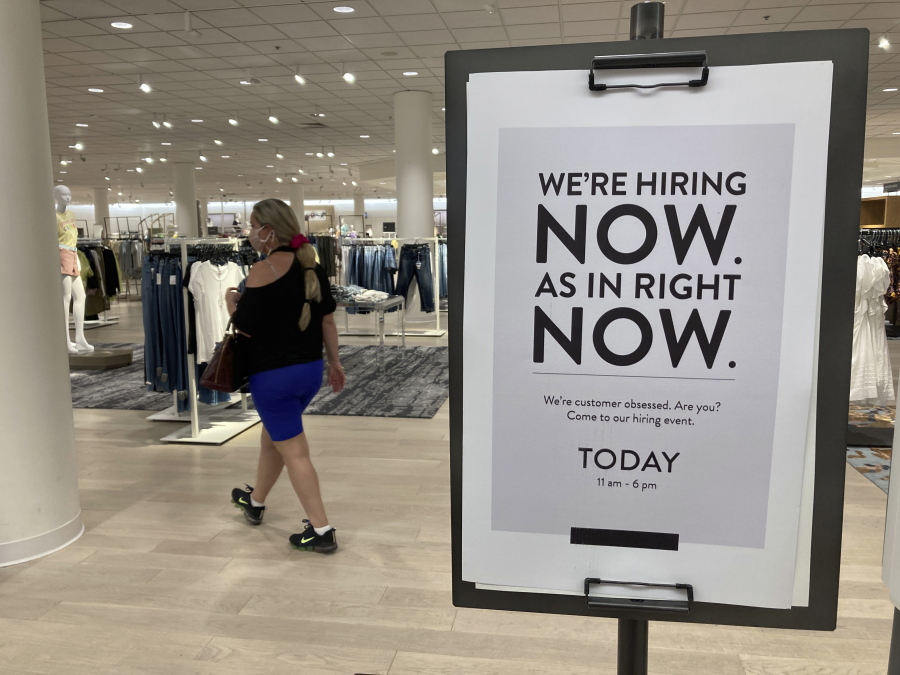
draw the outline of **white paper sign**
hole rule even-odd
[[[470,79],[465,343],[463,579],[485,584],[576,592],[588,576],[695,585],[697,600],[782,608],[791,606],[812,373],[832,64],[804,63],[712,69],[705,91],[589,93],[582,72],[482,74]]]

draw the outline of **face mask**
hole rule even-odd
[[[248,234],[248,240],[254,250],[261,253],[265,252],[266,244],[274,237],[274,232],[270,231],[269,235],[265,240],[259,239],[259,232],[261,228],[256,229],[252,228],[251,229]]]

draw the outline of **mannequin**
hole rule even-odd
[[[67,208],[72,198],[70,189],[62,184],[54,187],[59,243],[59,247],[67,346],[69,354],[86,354],[94,351],[94,347],[89,344],[84,335],[84,315],[86,295],[83,283],[80,277],[80,269],[76,248],[78,234],[73,213]],[[75,326],[76,342],[69,341],[68,325],[70,304],[71,302]]]

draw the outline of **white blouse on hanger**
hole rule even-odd
[[[858,258],[857,269],[856,299],[854,315],[850,401],[881,405],[892,404],[895,399],[892,372],[885,328],[885,313],[888,306],[883,296],[890,284],[890,270],[882,258],[863,255]]]
[[[225,301],[226,290],[230,287],[237,287],[244,278],[244,274],[240,266],[233,262],[228,262],[224,265],[216,265],[208,261],[194,263],[191,268],[188,290],[194,295],[197,345],[197,363],[208,362],[212,357],[216,343],[222,339],[230,317]]]

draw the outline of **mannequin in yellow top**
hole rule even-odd
[[[62,280],[67,346],[69,354],[86,354],[94,351],[94,347],[89,344],[84,335],[84,318],[86,293],[81,279],[76,247],[78,235],[74,214],[67,208],[72,198],[70,189],[63,185],[56,185],[54,190],[58,231],[61,275]],[[70,302],[75,325],[75,342],[69,341],[69,312]]]

